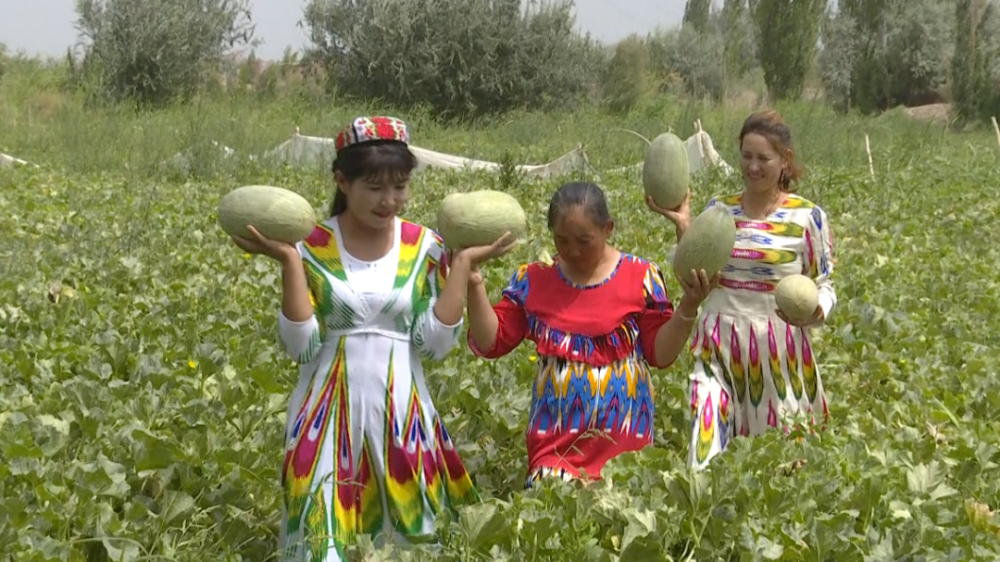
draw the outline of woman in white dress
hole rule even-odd
[[[734,216],[737,224],[736,246],[715,290],[703,304],[691,345],[695,361],[690,390],[692,425],[688,463],[699,470],[724,449],[733,436],[757,436],[774,427],[789,433],[792,427],[824,426],[828,418],[827,400],[810,339],[810,329],[825,322],[837,301],[831,276],[834,262],[832,233],[827,215],[819,206],[793,192],[802,171],[793,158],[791,131],[776,111],[764,111],[748,116],[740,133],[741,165],[745,186],[742,193],[712,198],[706,207],[722,206]],[[793,274],[805,274],[816,282],[820,301],[811,319],[804,322],[792,322],[777,310],[773,292],[779,280]],[[675,210],[661,209],[648,199],[648,206],[673,221],[680,241],[691,220],[688,200]]]
[[[294,246],[264,239],[251,228],[255,240],[235,239],[240,248],[278,260],[283,266],[283,302],[278,317],[279,337],[286,351],[300,366],[300,377],[289,404],[282,475],[284,494],[280,561],[343,561],[345,547],[359,534],[371,534],[377,543],[432,539],[434,520],[439,511],[480,499],[427,391],[421,359],[441,360],[458,344],[470,271],[480,262],[508,251],[511,245],[467,249],[450,269],[441,238],[432,230],[397,217],[409,196],[409,179],[417,160],[408,148],[409,134],[406,124],[392,117],[358,117],[336,137],[337,156],[333,166],[337,188],[330,217],[318,225],[310,236]]]

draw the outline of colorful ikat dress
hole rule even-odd
[[[650,379],[650,365],[657,366],[654,344],[657,330],[671,318],[674,308],[668,299],[661,270],[654,263],[623,253],[613,273],[602,283],[578,287],[563,276],[557,264],[534,263],[523,265],[514,273],[495,308],[499,323],[496,340],[491,350],[479,350],[470,335],[468,342],[475,355],[494,359],[509,353],[527,338],[535,343],[538,357],[526,436],[528,459],[527,488],[539,478],[553,476],[569,480],[583,475],[597,480],[606,461],[626,451],[636,451],[653,442],[654,394]]]
[[[344,547],[359,533],[371,534],[377,541],[431,535],[437,511],[480,499],[429,396],[420,359],[440,360],[457,344],[462,323],[444,326],[432,311],[447,276],[447,260],[440,237],[430,229],[397,218],[393,248],[385,257],[371,263],[355,259],[344,250],[336,217],[319,224],[312,234],[298,246],[316,316],[298,324],[279,313],[279,336],[288,354],[300,364],[300,378],[290,400],[282,478],[284,497],[280,561],[336,562],[344,559]]]
[[[688,462],[693,467],[704,468],[710,459],[722,451],[733,435],[756,436],[771,428],[780,428],[787,432],[795,425],[814,427],[818,417],[824,425],[828,417],[827,401],[811,344],[809,330],[789,325],[775,314],[776,306],[773,291],[780,280],[789,275],[802,273],[814,279],[818,285],[820,305],[827,318],[837,301],[831,277],[833,266],[833,242],[829,223],[824,210],[800,196],[789,194],[785,202],[764,220],[752,220],[743,215],[741,194],[712,199],[706,207],[722,206],[735,217],[737,228],[736,244],[730,260],[722,271],[720,285],[705,301],[695,329],[691,347],[695,361],[690,390],[692,418],[692,432]]]

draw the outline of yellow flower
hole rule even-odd
[[[193,369],[197,367],[197,362],[193,360],[189,360],[188,364],[189,368]]]
[[[528,357],[530,362],[534,362],[537,361],[537,357],[536,355],[532,355]]]
[[[244,258],[247,259],[251,258],[251,254],[247,253],[244,253]]]

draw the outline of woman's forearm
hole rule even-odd
[[[293,322],[303,322],[315,315],[309,296],[305,273],[301,259],[297,253],[290,253],[282,261],[282,288],[283,292],[282,303],[282,312],[287,319]]]
[[[470,283],[468,289],[468,303],[469,331],[477,348],[485,351],[493,348],[496,342],[499,326],[498,318],[490,302],[483,283]]]
[[[678,358],[688,341],[697,316],[697,307],[691,307],[682,299],[670,320],[659,328],[656,336],[654,345],[655,351],[655,360],[659,367],[665,367],[670,365]]]

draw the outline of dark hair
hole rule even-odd
[[[551,230],[558,218],[570,208],[581,206],[595,223],[603,226],[612,220],[604,193],[600,187],[593,183],[581,182],[570,182],[561,186],[552,197],[548,208],[547,219],[547,227]]]
[[[791,131],[778,111],[772,110],[764,110],[750,115],[745,121],[739,133],[739,141],[741,149],[744,137],[748,134],[753,133],[761,135],[768,139],[776,151],[784,158],[786,150],[793,148]],[[786,192],[793,192],[797,189],[791,186],[792,181],[798,181],[804,174],[805,170],[794,160],[794,153],[787,163],[787,169],[783,171],[779,183],[779,188]]]
[[[418,165],[417,159],[406,144],[396,141],[373,141],[348,147],[339,151],[330,169],[334,174],[339,170],[349,182],[363,178],[370,181],[377,181],[385,179],[396,182],[404,182],[408,180],[412,172]],[[335,188],[335,193],[330,212],[330,217],[342,214],[347,208],[347,197],[339,188]]]

